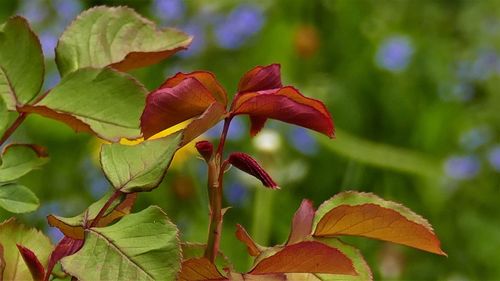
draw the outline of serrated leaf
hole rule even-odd
[[[158,62],[187,47],[192,42],[192,37],[180,31],[170,28],[158,29],[154,23],[144,18],[128,7],[108,7],[100,6],[88,10],[79,15],[76,19],[63,33],[59,40],[56,50],[56,60],[61,76],[85,67],[104,67],[110,65],[118,70],[124,71],[153,64]]]
[[[138,213],[126,216],[114,225],[102,228],[93,228],[86,230],[85,245],[75,254],[64,258],[60,261],[65,271],[82,281],[90,280],[94,281],[105,280],[162,280],[169,281],[174,280],[180,268],[181,260],[181,252],[177,228],[169,220],[165,213],[159,207],[151,206]]]
[[[356,248],[344,243],[338,239],[332,238],[326,239],[319,239],[319,241],[337,249],[349,258],[353,263],[357,276],[349,275],[339,275],[317,274],[322,281],[368,281],[373,280],[373,276],[370,268],[360,251]]]
[[[188,259],[182,262],[182,267],[177,280],[180,281],[206,281],[208,280],[212,281],[225,280],[229,280],[218,271],[217,267],[206,258],[191,258],[193,259]]]
[[[343,192],[335,196],[321,205],[317,211],[314,222],[314,237],[331,237],[344,235],[359,236],[387,241],[412,247],[441,255],[447,255],[440,249],[440,243],[431,226],[427,221],[407,208],[397,203],[384,200],[372,194],[367,193],[349,192]]]
[[[141,118],[141,128],[145,138],[149,138],[155,134],[182,122],[203,115],[209,116],[201,119],[217,120],[213,125],[224,117],[227,98],[225,90],[220,85],[212,73],[199,71],[185,74],[179,73],[168,79],[156,90],[150,93],[147,97],[146,106]],[[201,128],[205,126],[197,126]]]
[[[4,99],[0,98],[0,137],[4,133],[9,122],[9,113],[7,109],[6,103],[5,103]]]
[[[254,267],[249,273],[254,275],[265,274],[294,273],[323,273],[336,274],[355,275],[356,273],[351,260],[339,250],[322,243],[315,241],[304,241],[294,244],[285,246],[281,248],[270,249],[266,250],[273,253],[270,255],[264,251],[261,255],[268,256],[261,259],[257,258],[258,261]]]
[[[19,178],[33,170],[38,168],[48,162],[47,154],[44,148],[38,145],[18,144],[11,144],[3,150],[0,168],[0,183],[10,182]]]
[[[119,144],[106,144],[102,146],[100,157],[101,163],[104,173],[115,189],[125,193],[144,191],[149,191],[157,187],[163,178],[170,163],[182,140],[182,134],[176,133],[160,139],[147,140],[137,145],[132,146]]]
[[[24,247],[28,248],[35,254],[42,265],[47,265],[48,259],[53,247],[50,242],[49,238],[45,236],[39,231],[35,229],[27,227],[17,222],[14,217],[0,224],[0,244],[3,245],[4,251],[4,257],[6,266],[4,270],[4,280],[33,280],[29,269],[23,260],[17,248],[17,244],[23,245]]]
[[[123,138],[135,139],[140,137],[140,117],[144,108],[146,92],[145,88],[130,75],[108,68],[101,69],[85,68],[76,71],[64,77],[60,83],[55,87],[40,101],[32,106],[26,106],[20,109],[22,111],[31,112],[64,122],[77,131],[93,133],[104,139],[115,142]]]
[[[23,17],[16,16],[11,18],[5,23],[0,26],[0,96],[4,99],[8,109],[15,111],[17,106],[21,106],[31,101],[39,92],[42,85],[44,73],[44,63],[42,51],[40,43],[37,37],[31,29],[27,21]]]
[[[10,184],[0,185],[0,207],[10,212],[15,213],[24,213],[31,212],[35,210],[39,207],[39,201],[35,194],[28,188],[22,185],[14,183],[8,183]]]
[[[112,193],[108,193],[99,200],[88,207],[86,211],[76,216],[67,218],[50,214],[47,218],[49,225],[56,227],[67,236],[74,239],[84,239],[84,230],[85,226],[89,226],[102,208],[112,195]],[[137,194],[129,194],[116,199],[109,207],[106,212],[101,218],[97,224],[98,227],[106,226],[118,219],[130,213],[132,207],[136,200]]]
[[[280,71],[280,66],[276,64],[265,66],[257,66],[246,73],[239,82],[237,95],[235,97],[231,106],[231,116],[243,114],[249,115],[251,123],[251,135],[254,136],[262,129],[267,119],[274,119],[311,129],[324,134],[332,138],[334,137],[334,128],[333,121],[328,110],[322,102],[318,100],[306,97],[299,92],[296,88],[289,86],[282,87]]]

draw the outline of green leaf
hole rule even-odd
[[[118,144],[107,144],[102,146],[100,157],[103,170],[109,180],[116,189],[126,193],[142,191],[150,191],[159,185],[182,139],[182,134],[177,133],[158,139],[148,140],[134,146]]]
[[[174,280],[180,268],[181,260],[181,250],[176,226],[170,222],[165,213],[158,206],[151,206],[138,213],[126,216],[114,225],[102,228],[92,228],[86,231],[86,238],[84,246],[75,254],[64,258],[61,261],[64,271],[74,276],[79,280],[83,281],[90,280],[94,281],[105,280],[162,280],[169,281]]]
[[[0,206],[6,210],[13,213],[22,213],[31,212],[35,210],[39,207],[39,201],[35,194],[28,188],[24,186],[13,183],[8,184],[0,186]]]
[[[9,113],[7,109],[7,106],[4,100],[5,99],[0,98],[0,136],[3,135],[4,131],[5,131],[7,126],[9,122]]]
[[[84,239],[84,226],[90,225],[100,211],[112,195],[112,193],[108,193],[99,200],[91,205],[81,214],[69,218],[52,215],[47,216],[47,218],[49,225],[56,227],[67,236],[74,239]],[[106,226],[112,222],[130,213],[132,207],[135,202],[137,195],[135,194],[129,194],[114,200],[97,224],[98,227]]]
[[[85,68],[69,74],[39,102],[33,106],[27,106],[21,110],[35,113],[64,122],[72,127],[77,131],[85,131],[93,133],[106,140],[117,141],[121,138],[136,138],[140,137],[139,120],[145,105],[146,89],[137,81],[127,74],[108,68],[101,69]]]
[[[61,76],[65,76],[69,73],[85,67],[104,67],[110,65],[116,69],[123,71],[156,63],[187,47],[193,39],[188,35],[175,29],[157,29],[154,23],[142,17],[133,10],[126,7],[108,7],[100,6],[88,10],[79,15],[76,19],[65,31],[59,40],[56,50],[56,60]]]
[[[9,19],[7,22],[0,26],[0,96],[4,99],[9,110],[16,110],[16,105],[21,106],[32,100],[39,92],[42,85],[44,73],[44,64],[42,51],[40,43],[37,37],[30,28],[28,22],[22,17],[16,16]]]
[[[4,249],[4,256],[6,267],[5,267],[3,276],[4,280],[33,280],[29,269],[25,263],[18,250],[16,244],[19,244],[31,250],[38,258],[42,265],[47,266],[49,256],[53,248],[48,237],[39,231],[33,228],[29,228],[17,222],[15,218],[12,218],[0,224],[0,243]]]
[[[20,144],[13,144],[6,147],[3,151],[0,168],[0,183],[10,182],[19,178],[31,171],[38,168],[48,162],[48,158],[44,148],[36,145]]]

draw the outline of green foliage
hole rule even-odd
[[[184,33],[173,29],[164,29],[160,30],[151,22],[143,18],[132,9],[125,7],[110,8],[106,7],[95,7],[84,12],[70,25],[62,35],[56,49],[56,60],[61,76],[65,76],[69,73],[82,68],[91,67],[101,68],[110,65],[117,69],[126,70],[159,62],[179,50],[187,47],[191,41],[191,37]]]
[[[33,280],[29,269],[24,262],[17,248],[16,243],[30,249],[33,253],[34,252],[42,264],[46,265],[53,247],[52,246],[49,239],[39,231],[25,226],[17,222],[16,219],[12,218],[0,224],[0,243],[3,247],[3,257],[6,265],[3,274],[4,280]]]
[[[0,185],[0,206],[6,210],[13,213],[23,213],[35,211],[39,205],[39,201],[35,194],[28,188],[22,185],[14,183],[10,183],[8,184]]]
[[[21,106],[31,101],[39,92],[42,86],[44,71],[44,62],[41,47],[37,37],[30,28],[29,24],[24,18],[16,16],[11,18],[0,27],[0,96],[3,97],[8,109],[15,110],[17,106]]]
[[[148,140],[134,146],[115,144],[102,145],[100,157],[101,164],[105,174],[115,189],[125,193],[145,191],[150,191],[159,185],[175,153],[179,147],[182,138],[182,134],[177,133],[166,137],[153,140]]]
[[[128,215],[114,225],[102,228],[91,228],[86,231],[86,241],[82,249],[75,254],[62,260],[62,264],[65,271],[83,281],[90,280],[160,280],[170,281],[174,279],[179,269],[181,254],[177,228],[169,220],[165,213],[159,207],[151,206],[139,213]]]

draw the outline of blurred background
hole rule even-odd
[[[278,122],[270,122],[256,138],[250,139],[247,117],[236,118],[231,126],[227,151],[242,151],[255,155],[283,189],[278,191],[266,190],[255,180],[233,169],[226,175],[225,204],[232,207],[225,216],[222,249],[238,270],[247,270],[251,264],[244,247],[234,236],[236,222],[245,226],[257,241],[265,245],[282,243],[287,239],[291,218],[303,197],[312,199],[316,206],[342,190],[368,191],[403,204],[425,217],[433,224],[449,257],[445,258],[407,248],[364,239],[346,239],[361,249],[374,272],[376,280],[500,280],[500,92],[500,3],[495,0],[461,1],[294,0],[228,1],[138,0],[134,1],[21,0],[17,1],[0,1],[0,21],[18,13],[27,18],[39,36],[46,59],[45,91],[60,80],[54,62],[54,48],[62,31],[82,10],[95,5],[128,5],[160,25],[180,28],[195,37],[191,48],[158,65],[131,72],[151,90],[159,86],[165,78],[180,71],[206,70],[213,71],[232,96],[242,74],[254,66],[281,63],[284,83],[298,87],[303,94],[323,100],[333,115],[337,129],[337,140],[331,140],[319,134]],[[56,242],[61,236],[58,230],[47,226],[45,216],[51,213],[68,216],[78,214],[110,189],[96,161],[101,141],[88,135],[75,133],[65,125],[37,116],[30,116],[13,137],[13,141],[35,143],[47,146],[52,162],[22,179],[41,199],[42,205],[37,212],[21,216],[21,220],[44,230]],[[157,190],[139,195],[136,211],[150,204],[160,205],[180,228],[184,241],[205,242],[208,220],[206,186],[206,168],[191,145],[178,153],[165,180]],[[202,138],[216,140],[222,129],[219,125]],[[0,209],[0,220],[12,215]]]

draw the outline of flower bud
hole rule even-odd
[[[204,140],[205,141],[200,141],[195,144],[196,149],[205,160],[206,162],[210,161],[211,158],[213,153],[213,145],[211,142]]]
[[[272,189],[279,189],[278,185],[277,185],[266,171],[250,156],[245,153],[237,152],[231,154],[228,159],[228,162],[237,168],[255,177],[261,181],[263,185]]]

